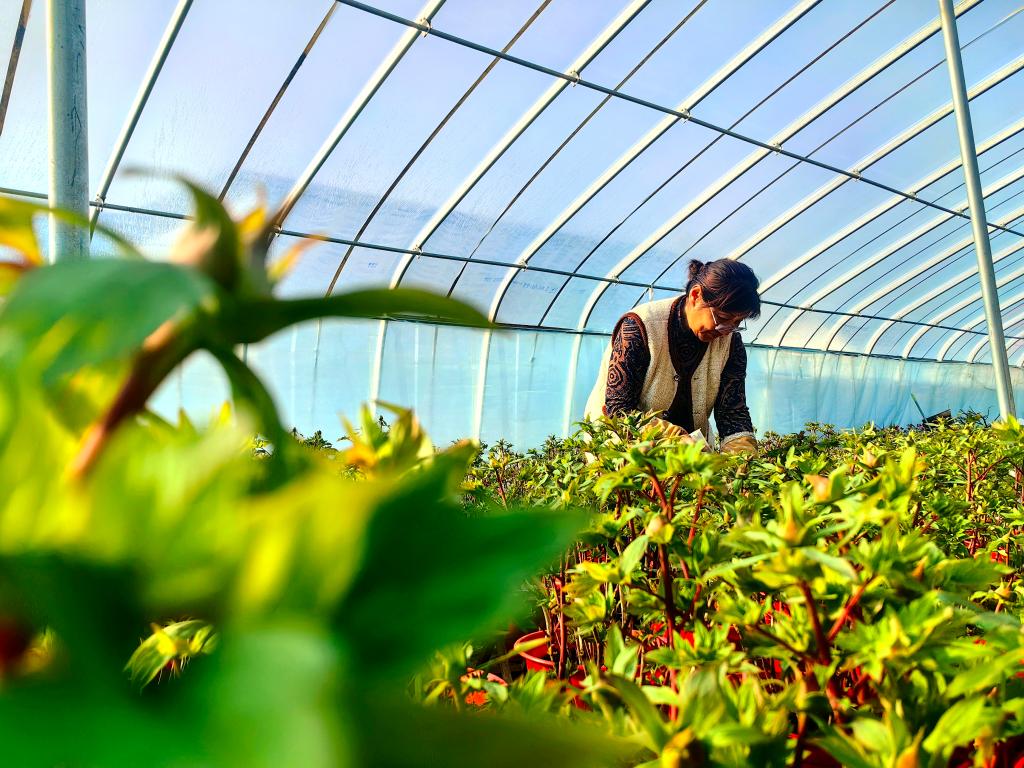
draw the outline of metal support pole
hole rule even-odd
[[[49,118],[49,203],[51,207],[64,209],[85,218],[89,216],[86,52],[86,31],[85,0],[47,0],[47,43]],[[49,224],[49,257],[51,262],[84,259],[89,256],[89,232],[87,227],[62,221],[51,214]]]
[[[1004,419],[1015,413],[1014,402],[1000,309],[979,172],[957,30],[952,0],[938,0],[955,115],[967,192],[980,280],[991,348],[1000,416]]]

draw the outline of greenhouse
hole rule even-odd
[[[1024,4],[1005,0],[0,0],[0,763],[13,766],[389,766],[536,765],[683,766],[1023,766],[1024,744],[1024,431],[1014,409],[1024,364]]]

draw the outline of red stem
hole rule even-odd
[[[668,560],[667,546],[662,544],[658,546],[658,551],[662,576],[664,593],[666,622],[668,631],[668,639],[669,647],[674,647],[675,637],[675,608],[672,576]],[[670,673],[670,684],[673,691],[678,691],[676,670],[672,669]],[[675,721],[677,714],[677,706],[671,705],[669,711],[670,720]]]
[[[558,624],[558,637],[559,655],[557,671],[557,675],[558,679],[565,679],[566,655],[566,631],[563,601],[563,591],[565,584],[565,567],[563,558],[560,574],[560,581],[556,591],[559,611]]]
[[[809,586],[806,581],[800,580],[799,586],[806,602],[816,640],[818,660],[823,664],[827,664],[829,660],[830,656],[829,652],[830,644],[822,628],[818,614],[817,607]]]
[[[168,375],[195,347],[183,329],[167,323],[151,335],[145,342],[132,367],[131,371],[108,410],[86,433],[78,454],[70,465],[71,476],[83,477],[92,467],[115,430],[123,421],[143,410],[149,398]]]
[[[804,660],[808,658],[807,654],[798,650],[790,644],[759,626],[756,625],[751,628],[756,632],[782,647],[791,653],[799,659]]]
[[[706,489],[705,487],[701,487],[698,493],[695,503],[695,507],[687,542],[687,546],[692,549],[693,539],[694,541],[698,521],[702,506]]]
[[[855,592],[848,600],[842,612],[833,624],[828,634],[828,638],[829,642],[834,641],[850,616],[851,611],[857,606],[868,586],[875,577],[871,576],[857,588]]]

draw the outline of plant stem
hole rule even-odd
[[[801,660],[806,660],[808,657],[806,653],[800,651],[787,642],[778,637],[757,625],[753,625],[752,630],[779,645]]]
[[[807,721],[807,717],[806,713],[801,713],[797,715],[798,721],[797,737],[793,764],[794,768],[801,768],[803,761],[804,742],[806,731]]]
[[[496,479],[498,493],[504,507],[507,508],[507,501],[505,489],[501,473],[499,468],[495,466],[494,471]]]
[[[558,622],[558,641],[559,655],[557,673],[558,680],[564,679],[565,675],[566,661],[566,631],[564,609],[564,596],[563,591],[565,583],[565,563],[563,558],[561,566],[559,583],[556,587],[556,591],[559,611]]]
[[[658,551],[662,580],[663,582],[664,602],[666,621],[669,632],[669,645],[671,648],[674,644],[675,622],[675,611],[672,576],[670,567],[669,567],[667,546],[661,543],[658,547]]]
[[[875,577],[871,576],[857,588],[853,595],[848,599],[841,614],[834,622],[828,634],[828,639],[830,643],[835,640],[845,623],[849,619],[851,612],[859,603],[866,589]]]
[[[692,549],[693,541],[694,540],[698,521],[701,511],[706,489],[706,487],[701,487],[697,495],[695,503],[694,512],[687,541],[688,548]]]
[[[654,496],[661,505],[663,515],[666,517],[666,521],[670,521],[672,517],[672,507],[666,497],[661,482],[652,470],[647,473],[651,480]]]
[[[676,499],[677,495],[681,482],[681,475],[675,478],[671,492],[669,498],[669,502],[670,506],[674,509]]]
[[[820,663],[827,664],[830,656],[829,652],[830,644],[822,628],[818,614],[817,607],[809,586],[806,581],[802,580],[799,583],[799,587],[804,597],[810,617],[816,641],[818,659]]]
[[[668,560],[668,552],[666,544],[659,544],[658,551],[663,583],[665,612],[668,634],[668,644],[670,648],[674,647],[675,639],[675,611],[672,575]],[[678,692],[677,677],[676,670],[672,669],[670,673],[670,684],[673,691]],[[678,709],[674,704],[669,707],[669,719],[674,722],[677,717]]]
[[[85,434],[79,453],[69,467],[72,477],[83,477],[92,467],[118,426],[125,420],[141,412],[149,398],[164,380],[197,346],[188,326],[181,327],[167,322],[147,339],[132,366],[131,371],[108,410]]]

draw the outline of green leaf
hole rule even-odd
[[[0,697],[0,742],[5,765],[21,768],[49,768],[64,765],[80,768],[126,768],[145,765],[149,768],[174,768],[185,765],[212,765],[202,753],[196,729],[184,725],[179,717],[170,717],[140,703],[138,696],[103,688],[67,683],[41,685],[8,690]]]
[[[193,720],[208,763],[226,768],[272,768],[291,764],[319,768],[352,764],[353,737],[350,728],[352,717],[343,702],[340,672],[341,655],[334,637],[307,621],[278,621],[273,624],[250,627],[225,627],[221,648],[181,682],[188,684],[176,704],[184,712],[176,717],[186,726],[190,724],[189,712],[199,716]],[[247,734],[246,739],[235,738],[241,731]]]
[[[199,654],[209,654],[216,645],[216,635],[208,622],[198,620],[173,622],[165,626],[155,626],[153,633],[140,644],[125,666],[132,680],[141,686],[147,685],[163,671],[169,662],[187,660]]]
[[[1001,710],[988,704],[985,698],[977,697],[958,702],[945,711],[928,737],[923,743],[924,748],[932,753],[941,753],[947,757],[954,747],[971,743],[986,727],[995,732],[1003,718]]]
[[[193,198],[194,216],[175,247],[174,257],[177,262],[190,265],[209,277],[228,292],[236,292],[243,277],[243,246],[237,226],[222,203],[218,199],[184,177],[178,177],[179,182],[187,188]],[[265,278],[262,283],[266,289]]]
[[[359,716],[352,730],[362,747],[355,764],[369,768],[475,768],[488,765],[497,768],[522,768],[526,766],[560,766],[582,768],[623,765],[627,757],[636,753],[636,745],[607,736],[596,728],[553,719],[547,712],[528,718],[505,714],[501,717],[466,717],[442,708],[427,708],[401,703],[396,696],[385,702],[361,697],[353,711]]]
[[[336,616],[356,660],[353,668],[369,681],[393,681],[411,673],[437,649],[508,621],[523,606],[522,582],[560,555],[586,521],[573,513],[536,510],[466,513],[452,501],[452,462],[465,469],[468,456],[464,450],[453,455],[441,454],[428,467],[399,483],[377,489],[379,500],[364,539],[364,554],[356,580]]]
[[[619,559],[619,569],[624,580],[628,579],[637,566],[640,562],[646,550],[649,538],[645,535],[641,535],[632,541],[623,551]]]
[[[965,694],[986,691],[1010,678],[1014,673],[1021,670],[1021,665],[1024,660],[1024,648],[1002,655],[995,659],[988,658],[984,659],[977,665],[960,673],[952,680],[946,693],[951,699]]]
[[[813,739],[811,743],[821,746],[826,751],[845,768],[877,768],[877,764],[866,756],[861,750],[859,745],[837,729],[833,733]]]
[[[0,360],[3,365],[17,366],[30,361],[51,383],[63,376],[116,359],[123,358],[136,351],[147,337],[168,320],[184,317],[204,304],[215,300],[216,290],[210,281],[194,270],[163,263],[105,260],[56,264],[33,271],[25,276],[0,310]]]
[[[47,553],[32,553],[19,555],[7,554],[0,558],[0,605],[29,621],[37,630],[48,626],[57,634],[77,673],[101,688],[117,683],[121,666],[132,650],[135,631],[145,626],[133,584],[134,580],[127,569],[98,566],[75,558]]]
[[[631,714],[646,736],[647,746],[657,753],[661,752],[669,738],[670,734],[658,711],[638,685],[631,680],[620,677],[609,677],[608,682],[618,693],[622,698]]]
[[[811,547],[804,547],[799,550],[809,559],[813,560],[837,573],[850,581],[857,581],[858,577],[857,572],[847,560],[831,555]]]
[[[627,646],[624,641],[620,627],[615,624],[608,633],[604,656],[604,663],[610,673],[627,678],[632,678],[636,671],[639,647],[635,645]]]
[[[256,298],[241,299],[225,308],[231,343],[256,343],[282,329],[301,322],[322,318],[380,318],[413,319],[480,327],[490,327],[489,322],[479,311],[462,302],[417,289],[397,288],[393,289],[370,289],[334,295],[325,298],[280,300]]]

